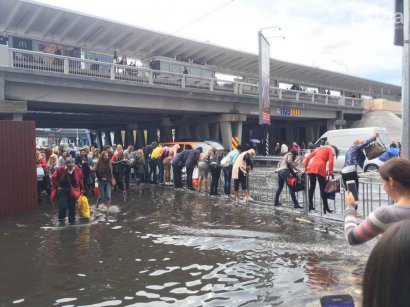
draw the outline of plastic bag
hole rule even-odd
[[[99,197],[99,189],[98,182],[95,182],[95,185],[93,190],[95,197]]]
[[[87,197],[83,195],[82,195],[78,198],[77,205],[77,209],[80,216],[80,217],[85,218],[89,218],[90,216],[90,208]]]

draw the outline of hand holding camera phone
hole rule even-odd
[[[351,180],[346,182],[346,187],[349,192],[351,192],[356,202],[357,200],[358,202],[358,192],[356,184],[354,180]]]
[[[321,307],[354,307],[354,301],[351,295],[343,294],[345,295],[330,295],[321,297]]]

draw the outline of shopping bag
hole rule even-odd
[[[77,205],[77,209],[80,216],[80,217],[85,218],[89,218],[90,216],[90,208],[87,197],[83,195],[82,195],[78,198]]]
[[[95,182],[95,185],[93,190],[95,197],[99,197],[99,189],[98,182]]]
[[[367,159],[371,160],[376,158],[383,154],[386,150],[386,149],[383,145],[376,141],[370,144],[365,148],[365,152]]]
[[[330,177],[328,177],[326,182],[324,190],[325,194],[330,194],[339,193],[340,191],[340,179],[330,179]]]

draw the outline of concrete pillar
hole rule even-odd
[[[171,142],[172,140],[172,127],[170,126],[165,126],[160,128],[161,132],[161,142]]]
[[[225,148],[231,148],[232,132],[231,122],[229,121],[221,121],[220,124],[222,135],[222,142]]]
[[[109,130],[107,131],[105,131],[105,145],[112,145],[111,134]]]
[[[309,123],[306,127],[306,141],[308,142],[310,141],[315,142],[316,140],[315,136],[314,135],[313,126],[310,124]]]
[[[335,120],[327,120],[327,130],[334,130],[336,129]]]
[[[125,139],[124,143],[125,147],[129,146],[130,145],[134,145],[133,134],[132,129],[126,129],[125,132]]]
[[[136,140],[136,144],[135,144],[137,149],[139,149],[145,146],[144,133],[143,129],[137,129]]]
[[[103,149],[102,133],[101,131],[97,131],[96,136],[97,146],[100,150],[101,152]]]
[[[231,123],[232,131],[232,136],[234,136],[238,137],[239,141],[239,144],[242,144],[242,131],[243,125],[242,121],[237,121],[239,122],[233,122]]]
[[[293,127],[289,122],[286,125],[286,144],[292,144],[293,140],[294,140]]]
[[[202,123],[198,125],[198,132],[201,138],[210,138],[209,129],[208,123]]]
[[[122,145],[121,132],[121,130],[115,130],[114,133],[114,144],[116,145],[120,145],[118,144]]]
[[[176,139],[190,139],[191,137],[191,132],[188,125],[183,125],[179,127],[177,137]]]
[[[157,132],[157,128],[155,127],[151,127],[149,128],[148,129],[148,133],[147,144],[150,144],[155,141],[156,142],[158,142]]]
[[[3,73],[1,73],[0,76],[0,101],[3,100],[5,100],[5,77]]]
[[[191,125],[190,127],[190,131],[193,131],[193,138],[197,140],[203,138],[200,133],[199,124],[194,124],[196,125]]]

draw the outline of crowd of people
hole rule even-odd
[[[108,208],[110,207],[112,190],[128,194],[130,193],[130,181],[135,182],[138,189],[149,184],[173,185],[176,189],[185,188],[189,190],[196,190],[200,193],[206,193],[212,196],[220,196],[219,189],[221,175],[223,171],[224,183],[224,197],[231,198],[231,184],[232,178],[234,183],[234,200],[240,201],[239,186],[243,192],[243,201],[252,201],[248,189],[248,179],[249,173],[253,166],[251,158],[257,153],[252,148],[245,150],[240,144],[232,151],[219,151],[213,147],[205,153],[201,147],[194,149],[181,150],[179,145],[163,147],[155,141],[146,147],[135,150],[134,146],[130,145],[124,150],[122,145],[112,146],[106,145],[101,153],[98,148],[86,146],[78,150],[73,144],[69,144],[67,148],[62,147],[50,148],[36,152],[36,161],[39,202],[46,194],[62,203],[62,208],[69,208],[69,222],[73,222],[71,214],[72,201],[68,199],[70,185],[75,188],[79,188],[84,195],[92,195],[98,185],[98,196],[96,200],[96,207],[103,203]],[[198,181],[193,179],[194,168],[198,166]],[[208,187],[208,174],[211,174],[211,181]],[[65,214],[61,213],[58,218],[65,219]],[[76,174],[75,179],[67,175]],[[198,188],[193,186],[197,182]],[[185,177],[185,187],[183,181]]]
[[[205,153],[201,147],[181,151],[178,145],[163,147],[155,141],[149,145],[136,151],[131,144],[125,149],[120,145],[113,147],[107,144],[102,152],[98,148],[86,146],[77,150],[72,143],[66,149],[62,148],[47,149],[42,152],[37,151],[37,173],[39,185],[39,193],[46,191],[59,205],[58,219],[64,223],[68,211],[68,223],[75,223],[75,214],[76,192],[86,194],[92,193],[92,187],[97,184],[100,191],[95,206],[103,203],[109,208],[112,190],[129,193],[130,181],[134,180],[138,186],[145,184],[156,184],[173,185],[177,189],[183,188],[183,169],[186,173],[185,189],[194,190],[193,169],[198,166],[198,192],[218,196],[221,171],[224,178],[223,194],[230,198],[232,178],[234,183],[234,200],[239,200],[239,187],[241,186],[245,201],[252,201],[248,189],[249,173],[253,166],[252,157],[256,154],[254,149],[244,149],[240,144],[236,149],[229,151],[219,151],[214,148]],[[357,201],[349,190],[345,192],[345,233],[347,242],[352,245],[361,244],[381,234],[386,233],[371,253],[365,270],[363,286],[363,306],[385,306],[389,302],[402,302],[401,296],[403,291],[400,281],[407,280],[406,274],[399,272],[407,267],[405,260],[410,254],[410,250],[404,245],[410,225],[410,161],[398,157],[387,160],[380,168],[380,175],[384,189],[395,202],[392,206],[378,208],[359,224],[357,220]],[[278,188],[275,195],[275,206],[280,206],[279,196],[290,173],[308,173],[310,183],[309,196],[309,209],[314,210],[312,199],[316,184],[318,180],[325,213],[332,213],[327,204],[323,189],[324,181],[327,176],[333,173],[333,160],[338,154],[338,149],[330,144],[317,148],[306,156],[301,167],[300,147],[294,145],[283,155],[276,170],[278,174]],[[357,168],[363,162],[362,149],[377,138],[377,134],[367,140],[354,142],[347,153],[345,167],[348,171],[342,173],[343,180],[357,180]],[[291,197],[295,208],[301,208],[291,186],[289,186]],[[387,284],[377,277],[382,273],[390,278],[396,279]],[[374,294],[375,289],[386,289],[390,289],[388,295]],[[208,185],[209,173],[212,179]],[[397,292],[399,296],[389,295]],[[388,271],[391,267],[395,272]]]

